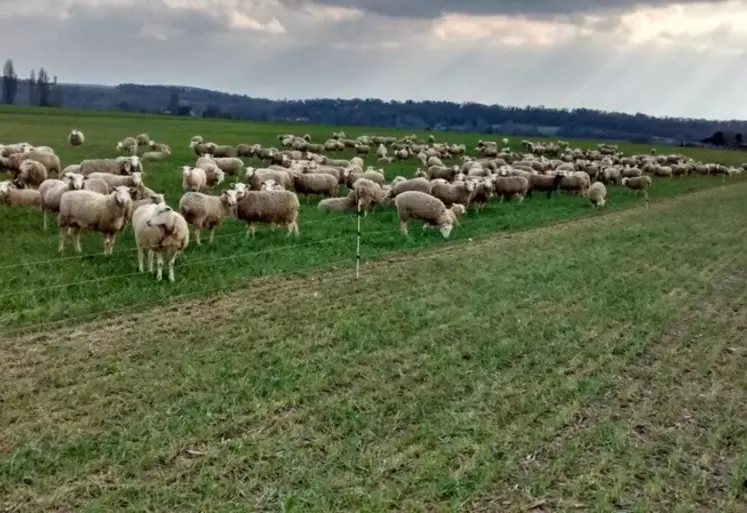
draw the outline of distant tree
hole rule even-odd
[[[170,112],[171,115],[178,115],[180,104],[180,100],[179,93],[178,89],[173,89],[171,93],[168,105],[166,109]]]
[[[36,80],[36,73],[34,69],[32,69],[29,76],[28,85],[28,105],[32,106],[37,105]]]
[[[18,78],[15,72],[12,59],[6,59],[3,70],[3,102],[6,104],[11,105],[15,103],[18,85]]]
[[[40,68],[37,77],[37,83],[38,105],[44,107],[50,106],[50,86],[48,74],[44,68]]]

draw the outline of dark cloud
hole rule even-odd
[[[702,3],[703,0],[499,0],[311,0],[319,4],[358,8],[365,11],[389,17],[420,18],[436,18],[446,14],[487,15],[521,15],[534,18],[547,18],[562,17],[582,13],[595,13],[593,14],[628,11],[639,6],[664,6],[673,4]],[[284,3],[298,4],[300,0],[280,0]],[[722,3],[729,0],[709,0],[711,4]]]

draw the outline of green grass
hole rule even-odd
[[[740,331],[744,325],[747,184],[742,183],[608,216],[424,250],[422,254],[371,263],[357,282],[351,268],[298,279],[266,278],[248,289],[209,299],[184,302],[68,328],[5,339],[0,344],[0,374],[3,378],[0,424],[0,510],[101,512],[172,511],[228,512],[261,511],[338,512],[363,511],[519,511],[542,500],[554,511],[667,511],[744,511],[745,351]]]
[[[58,254],[54,219],[47,234],[41,230],[41,214],[36,211],[0,207],[0,236],[4,242],[0,252],[0,322],[6,329],[32,327],[42,323],[89,316],[130,306],[245,286],[257,277],[355,265],[355,217],[317,212],[317,198],[302,198],[299,240],[288,240],[282,230],[261,229],[254,240],[244,238],[242,224],[232,219],[219,229],[214,246],[197,247],[193,242],[177,262],[176,284],[156,283],[151,275],[137,273],[133,238],[130,227],[118,237],[114,256],[103,257],[98,233],[83,236],[83,255],[75,255],[71,246],[64,256]],[[16,109],[0,108],[0,141],[11,142],[25,141],[56,147],[64,165],[87,158],[115,156],[115,143],[126,136],[146,132],[155,140],[170,144],[175,154],[169,162],[146,164],[146,184],[165,195],[171,205],[176,206],[180,193],[180,166],[195,162],[187,141],[197,133],[221,144],[254,143],[277,145],[276,134],[290,132],[311,134],[314,140],[325,140],[337,127],[244,123],[240,122],[37,109]],[[555,221],[595,214],[586,201],[573,197],[560,197],[551,201],[539,196],[520,205],[493,203],[479,215],[472,211],[452,235],[454,242],[495,232],[530,228]],[[426,246],[446,244],[437,232],[421,233],[413,223],[410,240],[399,235],[395,211],[390,208],[377,211],[363,221],[362,257],[364,262],[392,252],[410,251]],[[718,178],[692,178],[656,181],[651,195],[654,201],[721,184]],[[608,200],[610,211],[641,205],[641,199],[619,188],[611,189]],[[700,159],[732,164],[741,154],[683,149],[685,153]],[[400,174],[410,177],[416,167],[415,161],[385,166],[389,179]],[[437,139],[467,144],[470,149],[482,135],[436,134]],[[71,127],[85,132],[86,144],[80,148],[70,148],[65,141]],[[394,130],[345,129],[349,136],[380,133],[397,134]],[[648,152],[650,147],[623,146],[626,152]],[[588,148],[596,143],[581,141],[577,145]],[[260,162],[247,159],[246,163],[258,166]],[[660,152],[681,150],[661,147]]]

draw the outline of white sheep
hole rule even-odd
[[[187,223],[194,226],[196,244],[201,246],[201,238],[200,234],[202,227],[210,230],[209,244],[213,243],[215,230],[228,218],[234,215],[240,192],[234,189],[221,191],[220,196],[213,196],[197,192],[189,191],[182,196],[179,203],[179,212],[186,219]]]
[[[76,147],[82,145],[85,141],[85,137],[83,133],[78,130],[74,129],[70,131],[68,137],[68,141],[71,146]]]
[[[96,179],[103,180],[108,185],[110,189],[120,186],[135,187],[139,187],[143,184],[142,179],[142,173],[138,172],[135,172],[130,175],[117,175],[109,173],[95,172],[87,175],[88,179]]]
[[[80,190],[83,186],[83,176],[78,174],[64,175],[59,179],[48,179],[41,183],[38,189],[40,197],[40,205],[43,215],[43,230],[47,231],[47,212],[59,212],[59,207],[62,194],[70,190]]]
[[[169,254],[168,265],[168,278],[170,282],[174,282],[174,264],[177,257],[189,244],[189,232],[188,225],[184,217],[164,203],[153,203],[138,207],[132,214],[132,223],[138,255],[138,272],[144,272],[143,265],[143,250],[148,249],[148,271],[153,273],[153,255],[157,254],[157,269],[156,280],[161,282],[164,264],[163,253]]]
[[[408,236],[407,223],[412,217],[425,222],[424,228],[428,225],[438,226],[441,234],[445,239],[449,237],[454,225],[458,223],[459,218],[467,211],[463,205],[456,203],[448,210],[441,200],[430,195],[419,191],[407,191],[398,195],[394,201],[397,209],[401,231],[403,235]]]
[[[591,204],[595,206],[600,208],[604,206],[606,199],[606,189],[605,185],[601,181],[597,181],[590,186],[587,193],[587,197]]]
[[[287,227],[289,236],[293,233],[299,236],[298,226],[297,222],[300,203],[296,194],[289,191],[246,191],[240,195],[236,211],[237,218],[247,223],[247,234],[254,236],[256,223],[267,223],[273,225],[282,225]]]
[[[0,204],[4,204],[13,207],[20,206],[39,207],[41,203],[41,197],[38,189],[20,189],[13,187],[10,181],[0,182]]]
[[[182,166],[182,188],[184,192],[189,190],[198,192],[207,189],[207,177],[204,169],[198,167]]]
[[[128,187],[118,186],[109,195],[103,195],[92,191],[80,190],[69,191],[63,194],[60,201],[60,213],[58,219],[58,224],[60,229],[59,252],[64,251],[64,247],[66,235],[70,235],[74,238],[76,251],[81,253],[80,236],[81,230],[90,230],[100,232],[103,236],[104,254],[112,254],[116,236],[125,227],[127,216],[128,208],[132,200]]]
[[[16,185],[22,188],[27,187],[38,188],[47,178],[47,168],[40,162],[32,160],[25,160],[20,163],[18,174],[15,179]]]
[[[123,141],[119,141],[116,146],[116,151],[134,154],[137,153],[138,143],[135,139],[131,137],[126,137]]]

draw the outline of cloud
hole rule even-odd
[[[191,85],[272,98],[353,97],[410,98],[508,104],[598,108],[665,115],[747,118],[738,85],[746,79],[747,5],[742,1],[664,3],[605,0],[596,2],[539,0],[535,2],[472,0],[343,1],[327,0],[23,0],[0,9],[0,44],[11,51],[18,71],[44,66],[63,81],[115,84],[129,82]],[[29,26],[34,28],[34,37],[28,37]]]

